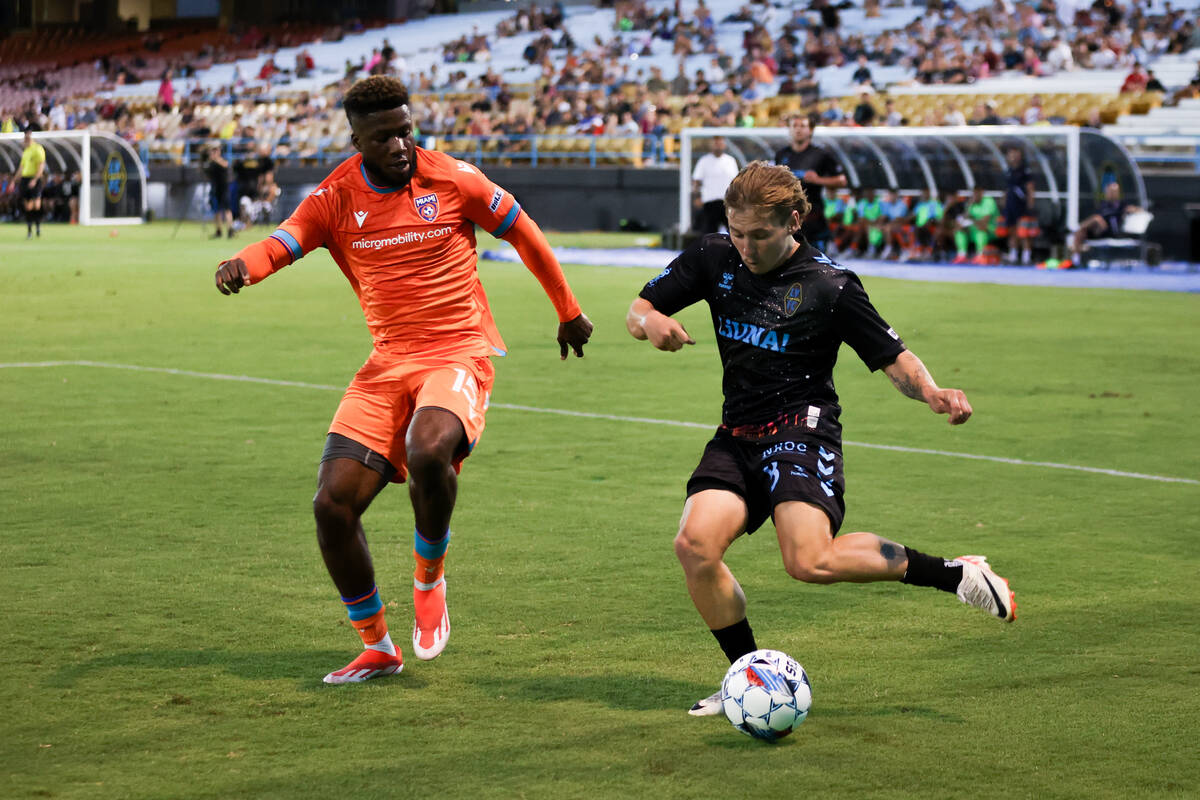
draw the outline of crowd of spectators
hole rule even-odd
[[[159,91],[152,108],[134,108],[112,97],[58,100],[50,84],[41,99],[3,117],[3,129],[70,129],[103,123],[133,144],[155,146],[169,139],[247,139],[274,144],[277,154],[307,156],[346,142],[345,126],[337,107],[351,81],[368,74],[393,74],[407,80],[418,99],[413,108],[420,134],[504,137],[543,133],[618,136],[660,136],[684,126],[751,126],[763,123],[761,100],[790,96],[828,125],[949,125],[1047,121],[1036,95],[1017,116],[1001,117],[985,99],[967,109],[949,101],[911,120],[896,109],[894,101],[881,97],[883,72],[898,66],[917,83],[966,83],[1002,73],[1042,76],[1080,68],[1111,68],[1128,72],[1122,92],[1165,90],[1148,65],[1156,56],[1200,47],[1200,30],[1187,11],[1167,5],[1154,15],[1139,3],[1103,0],[1065,12],[1054,0],[1002,1],[968,12],[953,0],[928,0],[922,13],[902,28],[866,35],[846,29],[840,18],[853,4],[821,0],[785,9],[755,1],[718,20],[703,0],[685,10],[681,1],[652,7],[646,0],[615,0],[614,31],[596,32],[590,42],[576,42],[567,29],[562,4],[519,9],[495,28],[497,38],[533,34],[521,57],[541,70],[533,86],[511,87],[491,65],[474,78],[461,65],[488,62],[497,43],[479,29],[443,44],[441,65],[413,72],[389,41],[340,69],[341,80],[322,90],[273,102],[272,82],[312,74],[317,65],[307,48],[286,65],[268,57],[256,76],[244,76],[236,68],[231,83],[214,91],[200,88],[195,72],[229,54],[222,44],[170,61],[160,74]],[[98,58],[94,66],[108,85],[130,80],[163,48],[151,33],[140,54]],[[852,66],[858,104],[849,112],[837,98],[821,98],[816,71],[826,66]],[[292,41],[287,30],[266,33],[252,28],[230,32],[232,47],[272,50]],[[674,75],[663,70],[660,58],[640,62],[631,56],[668,53],[675,61]],[[738,47],[727,53],[718,31],[739,30]],[[215,116],[201,113],[206,106],[238,107],[240,113]],[[354,23],[321,34],[335,39],[362,26]],[[1179,94],[1200,95],[1200,72]],[[879,13],[877,3],[865,3],[866,16]],[[183,78],[184,89],[176,92],[175,76]]]

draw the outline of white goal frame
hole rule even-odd
[[[34,141],[42,144],[47,152],[47,168],[62,171],[78,169],[81,179],[78,214],[80,225],[131,225],[144,223],[148,204],[148,173],[139,155],[130,144],[120,137],[109,132],[86,130],[36,132],[32,133]],[[141,187],[141,206],[139,216],[105,217],[92,215],[92,189],[93,185],[91,164],[93,141],[98,139],[105,142],[107,146],[119,148],[128,156],[128,162],[137,166],[137,174],[126,174],[126,180],[139,180]],[[24,133],[0,134],[0,171],[15,173],[20,157]],[[70,147],[52,147],[55,141],[78,142],[78,151]],[[13,149],[9,142],[15,142],[16,156],[12,158]]]

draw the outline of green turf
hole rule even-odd
[[[936,554],[986,553],[1019,593],[1020,620],[1005,627],[939,593],[892,584],[807,587],[786,577],[769,527],[730,550],[760,644],[786,650],[805,665],[815,686],[813,713],[795,735],[773,747],[742,737],[720,719],[690,719],[682,711],[715,688],[724,661],[689,603],[671,548],[685,481],[708,435],[704,430],[511,410],[507,404],[713,424],[721,403],[713,335],[704,308],[682,315],[698,346],[664,355],[624,334],[623,311],[651,270],[567,267],[569,279],[598,328],[585,360],[558,361],[552,308],[521,265],[484,263],[481,272],[512,354],[501,360],[487,430],[463,472],[449,565],[454,638],[437,662],[410,661],[400,678],[329,688],[319,680],[358,649],[316,550],[310,508],[316,463],[339,392],[371,346],[353,294],[328,257],[319,252],[236,298],[218,295],[211,274],[232,243],[205,241],[195,225],[109,229],[48,228],[42,240],[26,244],[22,227],[0,228],[0,363],[78,360],[307,382],[315,389],[86,366],[0,368],[0,582],[7,596],[0,645],[0,797],[9,798],[506,798],[909,797],[1150,798],[1200,795],[1200,589],[1200,435],[1195,424],[1200,296],[864,280],[877,306],[941,381],[967,391],[977,416],[954,430],[846,354],[838,372],[847,441],[1067,464],[1187,479],[1179,483],[846,445],[848,530],[872,530]],[[397,641],[408,640],[411,515],[403,488],[381,495],[365,520]]]

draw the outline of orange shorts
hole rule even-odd
[[[392,482],[403,482],[407,476],[405,437],[415,411],[426,406],[444,409],[456,415],[465,429],[467,445],[454,461],[456,472],[479,438],[485,426],[485,416],[494,380],[494,369],[489,358],[466,355],[456,357],[452,355],[428,358],[385,356],[375,350],[348,387],[328,430],[358,442],[386,458],[397,470]]]

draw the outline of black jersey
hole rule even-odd
[[[1027,206],[1028,202],[1027,191],[1027,186],[1033,179],[1031,173],[1023,162],[1014,167],[1009,167],[1006,172],[1006,203],[1014,205]]]
[[[822,177],[831,177],[840,175],[844,172],[840,163],[829,151],[822,147],[811,144],[802,151],[796,151],[789,145],[776,152],[774,159],[775,164],[788,167],[802,183],[807,198],[811,205],[811,211],[803,221],[801,233],[810,240],[821,239],[829,233],[825,215],[823,197],[823,187],[805,181],[804,176],[810,169]]]
[[[840,409],[832,375],[841,342],[847,342],[872,371],[888,365],[905,350],[903,342],[875,310],[857,276],[803,242],[791,258],[767,275],[754,275],[745,265],[726,234],[713,234],[701,238],[642,289],[640,295],[667,316],[703,299],[709,304],[723,368],[723,424],[730,428],[784,422],[840,442]]]

